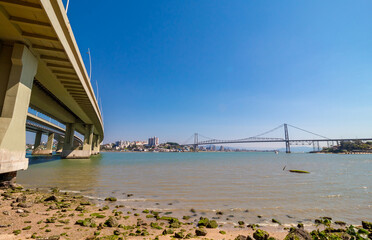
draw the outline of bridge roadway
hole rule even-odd
[[[302,142],[331,142],[352,141],[372,141],[372,138],[349,138],[343,139],[344,138],[331,139],[302,139],[288,140],[277,138],[274,138],[270,139],[263,139],[243,140],[216,140],[202,141],[192,144],[188,144],[191,145],[203,145],[218,144],[222,144],[243,143],[274,143],[283,142],[283,143],[287,142],[287,141],[291,143]]]
[[[27,113],[30,107],[64,124],[66,134],[61,155],[64,158],[89,158],[91,154],[99,153],[99,147],[104,137],[104,129],[101,113],[84,64],[63,5],[62,0],[0,0],[0,182],[11,184],[15,177],[17,171],[28,169],[28,160],[25,156],[25,136]],[[84,135],[83,146],[77,148],[74,144],[75,131]]]

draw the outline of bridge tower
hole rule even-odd
[[[194,152],[197,152],[198,142],[198,133],[195,133],[194,136],[194,145],[193,143]]]
[[[285,139],[286,147],[286,153],[291,153],[290,148],[290,146],[289,137],[287,124],[284,124]]]

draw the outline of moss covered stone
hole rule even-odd
[[[208,218],[200,217],[200,218],[197,225],[199,227],[207,227],[208,223],[209,223],[209,219]]]
[[[150,225],[151,228],[155,229],[159,229],[159,230],[163,228],[157,224],[159,223],[153,222],[151,222]]]
[[[94,213],[90,214],[90,216],[98,218],[105,218],[105,215],[103,215],[99,213]]]
[[[212,221],[209,221],[206,227],[209,228],[217,228],[218,226],[217,222],[214,220],[210,220]]]
[[[80,202],[80,205],[92,205],[92,203],[88,201],[84,201]]]
[[[296,228],[292,227],[290,230],[290,231],[285,238],[285,240],[311,240],[313,239],[311,235],[306,231],[302,228]]]
[[[46,202],[50,201],[59,202],[57,197],[54,195],[52,195],[44,199],[45,203]]]
[[[86,227],[95,227],[97,226],[95,222],[92,218],[86,218],[83,220],[78,220],[74,223],[77,225],[78,225]]]
[[[272,221],[273,223],[277,223],[277,224],[281,225],[281,222],[273,218]]]
[[[108,197],[104,199],[106,200],[104,201],[115,202],[117,201],[116,197]]]
[[[345,226],[347,224],[345,222],[341,221],[335,221],[334,223],[341,226]]]
[[[55,223],[57,218],[55,217],[50,217],[52,218],[47,218],[45,222],[48,223]]]
[[[101,211],[109,210],[109,206],[106,205],[104,206],[103,207],[98,210]]]
[[[109,227],[117,227],[118,225],[118,221],[113,217],[109,217],[105,222],[104,224]]]
[[[182,232],[176,232],[174,235],[175,238],[184,238],[184,233]]]
[[[162,233],[162,235],[172,234],[175,232],[171,229],[165,229]]]
[[[266,240],[269,238],[269,234],[266,231],[259,229],[257,230],[253,233],[253,235],[254,239],[259,240]]]
[[[83,206],[77,206],[75,209],[75,211],[84,211],[85,209],[85,207]]]
[[[173,222],[171,223],[170,223],[169,227],[172,228],[180,228],[181,226],[180,222]]]
[[[198,236],[206,236],[207,235],[207,231],[204,229],[196,229],[195,231],[195,235]]]
[[[366,229],[371,232],[372,230],[372,222],[362,221],[362,225],[364,229]]]

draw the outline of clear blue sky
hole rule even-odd
[[[182,143],[195,132],[211,137],[226,138],[248,137],[275,127],[285,122],[331,137],[353,137],[372,136],[372,2],[367,0],[355,1],[304,1],[192,0],[104,1],[70,0],[68,16],[88,69],[89,67],[86,51],[90,47],[93,60],[93,84],[97,79],[102,100],[105,125],[105,142],[120,140],[144,140],[153,135],[159,136],[161,141],[177,141]]]

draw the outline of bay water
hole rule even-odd
[[[47,189],[57,187],[64,191],[72,191],[88,197],[102,205],[106,204],[103,199],[110,196],[118,198],[116,205],[123,205],[128,208],[146,209],[170,212],[175,216],[192,215],[189,209],[195,209],[198,216],[216,217],[216,211],[223,211],[223,215],[218,218],[220,222],[233,224],[240,220],[250,223],[271,224],[272,217],[287,225],[299,222],[310,223],[316,218],[326,216],[352,224],[360,224],[361,220],[372,221],[372,155],[342,155],[326,154],[286,153],[232,152],[166,153],[128,153],[104,152],[89,159],[61,159],[57,154],[50,157],[30,157],[29,169],[18,173],[17,182],[29,188]],[[310,174],[290,173],[290,169],[308,170]]]

